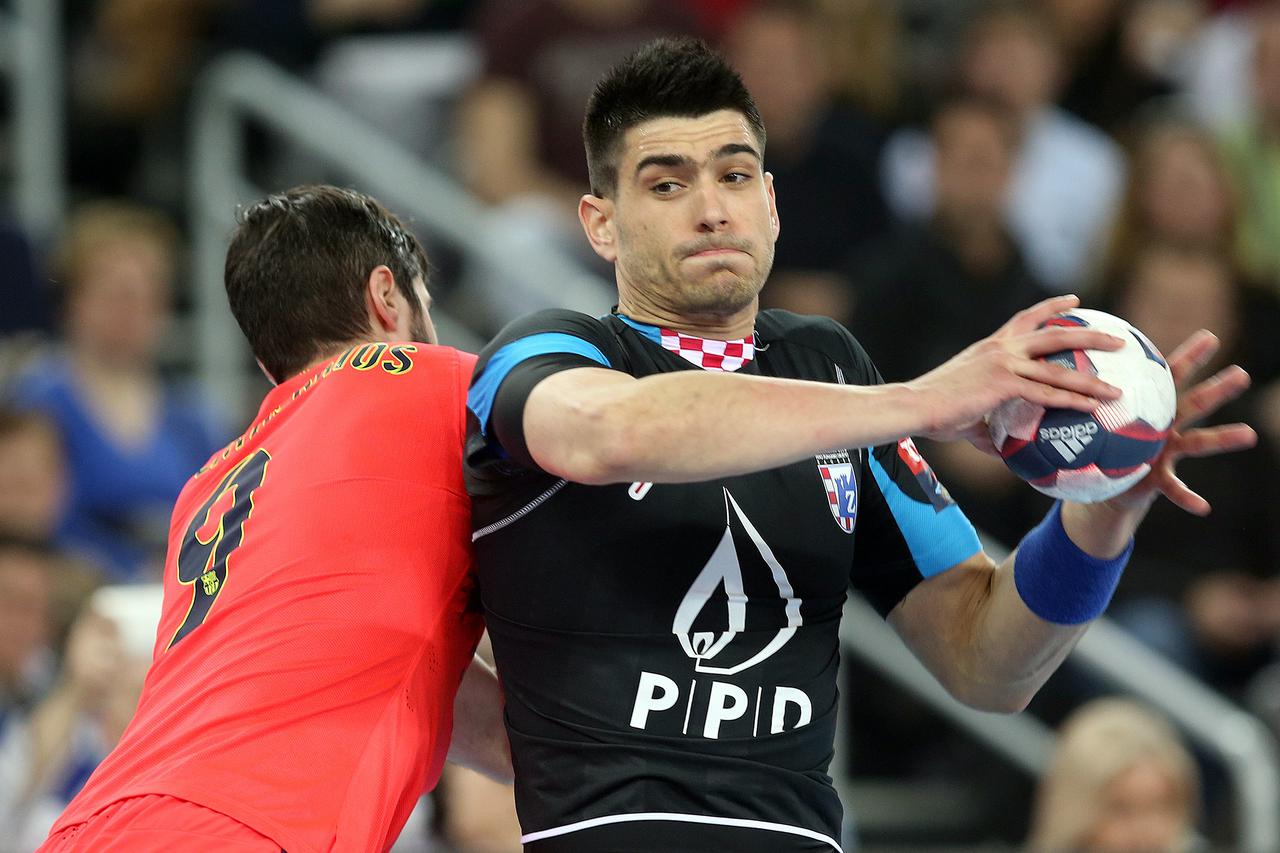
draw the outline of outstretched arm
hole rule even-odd
[[[1095,377],[1039,360],[1039,356],[1071,348],[1117,349],[1122,342],[1108,334],[1080,328],[1038,327],[1046,319],[1079,303],[1071,296],[1047,300],[1015,316],[991,337],[981,340],[935,370],[911,382],[873,386],[847,386],[797,380],[688,371],[635,378],[619,371],[585,367],[562,371],[540,381],[529,394],[523,410],[523,434],[531,456],[542,469],[572,481],[590,484],[636,481],[689,482],[777,467],[829,449],[876,446],[914,434],[946,439],[968,436],[981,426],[983,416],[1004,401],[1018,396],[1041,405],[1091,410],[1102,400],[1116,399],[1120,391]]]
[[[495,670],[476,654],[465,672],[454,705],[454,730],[447,759],[452,762],[474,770],[497,782],[511,784],[513,777],[509,745],[503,721],[504,700]]]
[[[1180,457],[1209,455],[1247,448],[1257,440],[1254,431],[1242,423],[1196,430],[1192,425],[1247,389],[1250,380],[1244,371],[1233,365],[1180,395],[1174,430],[1148,476],[1123,495],[1099,504],[1062,504],[1060,520],[1053,514],[998,567],[983,553],[916,586],[888,617],[890,622],[922,661],[957,698],[973,706],[996,711],[1020,711],[1059,665],[1110,598],[1133,535],[1153,501],[1162,493],[1181,508],[1198,515],[1208,514],[1209,504],[1177,478],[1174,465]],[[1180,391],[1217,350],[1217,339],[1200,331],[1178,349],[1168,361]]]

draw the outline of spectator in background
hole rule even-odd
[[[974,333],[1044,298],[1044,290],[1024,263],[1020,247],[1009,228],[1007,209],[1011,175],[1018,157],[1018,130],[1015,117],[997,101],[966,96],[946,104],[935,114],[930,137],[936,201],[928,221],[903,223],[889,238],[871,242],[846,260],[846,273],[854,283],[861,304],[852,328],[890,382],[926,373],[964,347]],[[914,334],[911,348],[899,345],[905,334]],[[931,331],[926,337],[915,334],[920,328]]]
[[[1049,769],[1040,784],[1027,849],[1041,853],[1072,851],[1086,853],[1134,853],[1141,850],[1174,853],[1192,848],[1199,805],[1199,780],[1196,766],[1176,731],[1164,719],[1131,700],[1105,698],[1083,706],[1064,723]]]
[[[135,712],[151,657],[160,610],[162,592],[159,584],[99,588],[84,605],[69,633],[57,679],[28,717],[27,731],[32,759],[26,809],[12,827],[18,851],[32,851],[41,845],[54,821],[119,739]]]
[[[1252,75],[1252,109],[1248,120],[1225,134],[1224,144],[1228,165],[1241,199],[1241,216],[1238,233],[1238,256],[1245,272],[1256,281],[1263,282],[1274,291],[1280,292],[1280,143],[1280,7],[1270,7],[1256,15],[1253,26]]]
[[[829,76],[824,54],[823,19],[814,0],[761,0],[742,14],[725,35],[725,55],[753,94],[769,133],[765,157],[768,169],[774,176],[778,206],[788,225],[779,240],[767,294],[768,304],[800,312],[827,315],[847,324],[853,316],[851,293],[842,268],[849,247],[882,233],[889,223],[877,181],[880,132],[870,120],[852,108],[835,103],[829,91]]]
[[[0,406],[0,532],[22,536],[37,540],[51,540],[56,533],[66,508],[67,490],[67,474],[63,450],[56,427],[44,416]]]
[[[205,40],[212,10],[230,0],[66,0],[68,123],[67,172],[72,183],[102,196],[144,193],[178,204],[177,154],[182,99],[205,54]]]
[[[1077,116],[1114,134],[1122,133],[1135,112],[1145,101],[1173,93],[1175,68],[1203,13],[1195,0],[1040,0],[1063,49],[1066,68],[1065,83],[1059,103]]]
[[[192,470],[199,468],[224,438],[192,394],[184,393],[161,377],[157,357],[170,317],[170,297],[176,262],[177,238],[171,224],[153,212],[121,203],[98,203],[84,207],[73,216],[57,253],[58,274],[64,288],[65,350],[32,362],[15,381],[14,398],[20,406],[42,412],[57,425],[67,455],[70,491],[68,512],[57,538],[70,549],[89,552],[117,579],[135,579],[155,569],[162,555],[172,503]]]
[[[1030,269],[1050,290],[1061,292],[1079,288],[1112,219],[1123,183],[1125,168],[1121,151],[1104,133],[1053,105],[1061,83],[1062,61],[1059,46],[1045,18],[1030,6],[1002,2],[976,17],[965,38],[958,68],[966,91],[997,100],[1015,115],[1021,136],[1020,154],[1013,173],[1010,203],[1010,227],[1023,246]],[[934,206],[936,189],[928,140],[915,131],[899,131],[888,143],[884,166],[890,207],[903,218],[926,217]]]
[[[1234,252],[1237,213],[1235,195],[1214,137],[1194,123],[1174,116],[1160,116],[1138,127],[1131,156],[1129,180],[1111,236],[1107,257],[1101,266],[1101,285],[1105,289],[1132,267],[1135,252],[1142,246],[1159,243],[1206,251],[1228,257]]]
[[[27,715],[52,682],[54,666],[49,646],[53,632],[51,621],[53,590],[52,558],[48,549],[34,541],[0,533],[0,827],[13,828],[25,813],[32,787],[33,755],[28,734]],[[0,832],[0,853],[9,853],[10,832]]]

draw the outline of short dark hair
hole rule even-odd
[[[428,261],[419,241],[399,219],[372,197],[349,189],[323,185],[301,186],[266,198],[240,210],[226,260],[225,282],[230,308],[256,356],[273,379],[280,381],[304,369],[328,348],[369,335],[363,289],[373,268],[385,264],[415,312],[414,279],[427,276]]]
[[[635,125],[660,117],[697,117],[722,109],[741,112],[753,130],[763,151],[766,135],[764,125],[757,107],[738,74],[725,59],[701,40],[686,37],[657,39],[634,52],[609,70],[598,82],[588,102],[583,130],[592,193],[603,198],[617,190],[619,144],[626,131]]]

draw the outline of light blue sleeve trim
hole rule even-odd
[[[581,338],[569,334],[556,332],[543,332],[518,339],[499,348],[487,362],[483,372],[473,383],[469,391],[467,404],[478,420],[482,434],[487,434],[488,423],[495,397],[501,385],[512,369],[524,361],[539,355],[563,353],[581,355],[607,367],[611,367],[609,360],[597,347]]]
[[[954,566],[981,550],[981,544],[971,523],[956,504],[952,504],[938,513],[930,503],[918,502],[908,497],[890,477],[870,450],[868,460],[877,485],[884,496],[899,529],[922,576],[928,578]]]

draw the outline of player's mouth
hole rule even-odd
[[[685,259],[711,259],[740,254],[750,255],[749,244],[734,242],[716,242],[712,243],[701,242],[685,248],[682,254]]]
[[[687,257],[696,258],[710,258],[735,254],[746,254],[740,250],[731,248],[714,248],[693,253]]]

